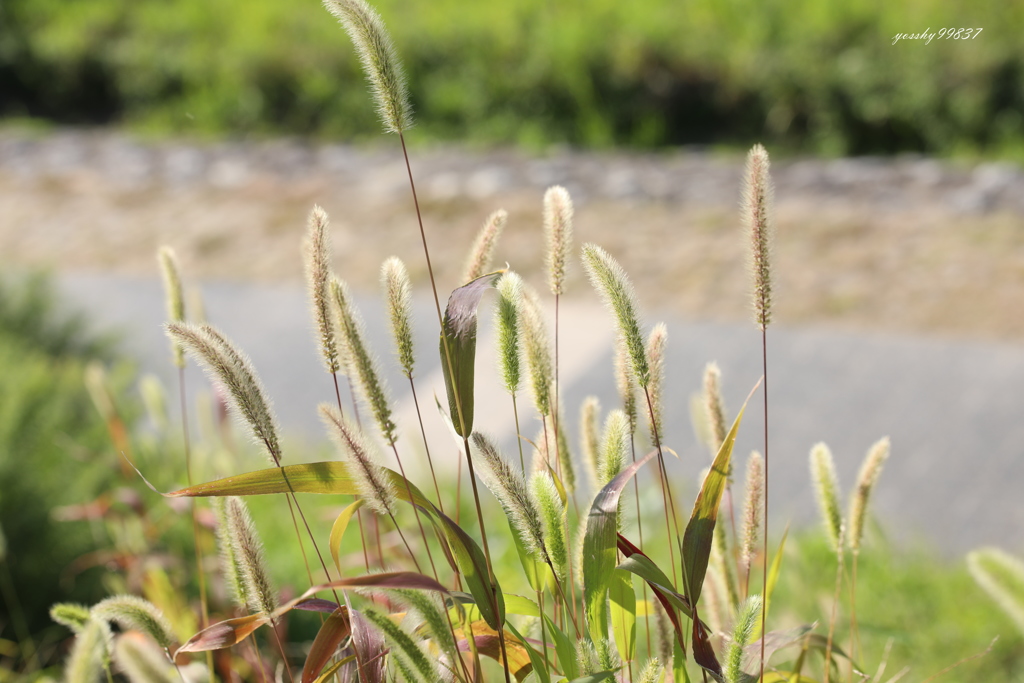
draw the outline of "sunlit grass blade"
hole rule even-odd
[[[365,499],[359,498],[345,508],[338,516],[333,524],[329,539],[329,548],[336,567],[341,574],[343,568],[340,557],[340,546],[346,530],[352,518],[356,513],[365,503]]]
[[[582,570],[584,590],[584,604],[591,635],[594,639],[607,639],[607,591],[615,570],[618,526],[617,518],[619,498],[623,489],[640,468],[652,459],[657,453],[653,452],[625,468],[600,490],[590,508],[584,540],[584,558]]]
[[[441,356],[444,379],[452,422],[460,436],[467,437],[472,433],[474,406],[474,385],[478,308],[484,292],[495,284],[503,272],[496,272],[481,277],[453,291],[449,298],[445,313],[442,331]],[[446,363],[445,344],[450,354],[451,367]]]
[[[330,615],[321,626],[311,646],[303,667],[302,683],[313,683],[329,661],[334,655],[339,645],[351,635],[351,622],[348,616],[348,610],[347,606],[341,606]]]

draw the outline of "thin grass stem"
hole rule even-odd
[[[764,423],[763,444],[764,457],[763,506],[763,534],[762,543],[763,547],[762,568],[762,592],[766,592],[768,572],[768,528],[769,498],[769,439],[768,396],[766,324],[761,326],[762,355],[763,405],[763,419]],[[760,664],[760,680],[764,679],[765,653],[765,639],[762,635],[761,641]],[[762,609],[761,616],[761,633],[766,634],[766,615],[767,609]]]

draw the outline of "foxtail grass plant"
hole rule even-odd
[[[751,245],[749,261],[752,278],[753,305],[755,322],[760,330],[762,343],[763,415],[764,424],[763,453],[765,464],[763,525],[763,585],[767,585],[768,575],[768,562],[767,541],[768,537],[769,467],[769,435],[767,357],[767,330],[772,314],[771,248],[774,229],[774,218],[772,210],[773,189],[769,173],[769,160],[767,152],[759,143],[748,152],[743,214]],[[761,640],[760,677],[764,679],[765,642]],[[761,632],[765,632],[766,610],[762,610]]]
[[[221,568],[214,592],[222,619],[179,636],[146,604],[118,596],[93,607],[56,605],[52,617],[78,635],[67,669],[68,680],[94,680],[115,663],[131,677],[166,680],[170,668],[149,655],[163,647],[172,662],[185,662],[196,653],[220,651],[208,672],[280,680],[301,674],[303,683],[337,680],[474,683],[489,680],[649,683],[700,679],[732,682],[810,680],[801,670],[807,651],[824,651],[826,682],[839,649],[836,632],[845,550],[852,552],[850,653],[856,653],[856,570],[870,495],[889,450],[887,439],[874,445],[865,461],[844,522],[831,454],[822,444],[812,454],[815,483],[838,564],[831,618],[824,638],[807,626],[769,632],[767,616],[784,555],[785,533],[774,554],[768,552],[768,398],[764,385],[764,452],[748,457],[740,523],[732,507],[733,452],[747,402],[734,415],[726,411],[718,366],[707,365],[694,412],[713,461],[698,479],[690,516],[680,515],[665,459],[665,428],[677,417],[667,413],[665,367],[670,335],[664,323],[645,331],[628,275],[612,254],[594,243],[582,246],[581,265],[614,319],[614,375],[619,397],[602,410],[600,397],[588,397],[580,408],[578,449],[569,434],[559,377],[559,309],[572,259],[573,200],[562,186],[551,187],[542,198],[547,286],[554,299],[553,341],[541,296],[510,268],[489,270],[508,214],[499,210],[487,217],[443,310],[405,139],[413,120],[396,52],[379,15],[364,0],[328,0],[325,4],[348,31],[367,74],[385,131],[399,136],[438,322],[438,355],[446,400],[435,401],[459,453],[467,468],[477,524],[461,524],[459,497],[443,486],[416,393],[411,301],[413,285],[404,262],[392,256],[381,267],[381,282],[397,367],[409,384],[432,485],[421,489],[399,454],[400,418],[345,280],[332,271],[328,215],[316,206],[308,217],[305,264],[316,346],[333,381],[334,400],[318,407],[325,428],[338,447],[338,460],[287,464],[275,414],[251,361],[213,325],[185,320],[178,269],[169,249],[159,257],[168,287],[168,329],[176,364],[188,353],[222,390],[272,466],[201,483],[188,482],[187,488],[164,494],[168,499],[212,497]],[[762,336],[762,369],[767,376],[766,330],[771,318],[770,248],[771,196],[767,153],[759,145],[750,152],[744,213],[751,242],[755,319]],[[284,495],[308,573],[305,590],[275,591],[262,546],[243,496]],[[502,412],[499,406],[476,404],[478,316],[493,288],[499,382],[511,398],[519,467],[501,452],[501,441],[474,428],[474,414]],[[299,507],[299,494],[353,497],[335,517],[329,535]],[[301,610],[320,612],[322,622],[308,647],[286,641],[288,619]],[[639,485],[640,472],[654,461],[665,530],[644,531],[644,508],[658,508],[660,499]],[[532,441],[524,437],[517,400],[526,385],[540,424]],[[347,525],[358,519],[364,572],[349,571]],[[799,646],[795,664],[765,673],[776,649]],[[298,519],[322,564],[324,583],[313,580]],[[254,634],[269,625],[279,653],[260,654]],[[386,536],[366,531],[361,509],[386,520]],[[337,374],[349,377],[353,409],[344,410]],[[329,572],[318,545],[326,539],[339,578]],[[759,594],[751,577],[759,552],[763,563]],[[421,540],[405,533],[410,506]],[[986,556],[974,562],[990,574],[997,562]],[[381,454],[390,449],[398,471],[384,465]],[[232,653],[232,647],[252,643],[254,654]],[[582,460],[590,486],[575,474]]]

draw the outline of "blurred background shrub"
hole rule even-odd
[[[755,140],[794,150],[834,155],[917,151],[935,154],[1021,155],[1024,145],[1024,57],[1018,42],[1024,31],[1024,4],[949,0],[902,2],[791,0],[634,0],[511,0],[504,2],[377,0],[406,64],[421,134],[433,139],[540,146],[555,143],[600,147],[612,145],[651,147],[689,143],[743,145]],[[285,2],[273,0],[4,0],[0,9],[0,116],[42,118],[61,123],[124,123],[158,132],[221,133],[282,133],[350,138],[376,136],[378,128],[349,44],[316,0]],[[973,40],[903,41],[893,46],[893,35],[944,28],[983,28]]]
[[[109,503],[89,507],[121,474],[106,426],[87,392],[84,376],[88,361],[110,361],[114,344],[88,332],[82,320],[56,308],[48,281],[40,276],[17,279],[7,276],[0,278],[0,524],[8,546],[7,559],[16,596],[6,595],[0,603],[0,623],[10,624],[19,608],[32,632],[49,625],[48,608],[55,600],[94,600],[106,593],[93,566],[103,565],[103,558],[89,556],[106,536],[101,522],[82,519]],[[62,512],[79,521],[59,521]],[[128,368],[122,364],[118,376],[125,378]]]

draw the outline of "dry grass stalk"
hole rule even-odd
[[[763,459],[759,453],[754,451],[748,459],[746,473],[746,487],[740,546],[740,564],[748,580],[762,523],[761,514],[763,507],[764,483],[764,464]]]
[[[647,417],[652,443],[658,444],[659,440],[657,436],[664,433],[662,419],[662,392],[664,381],[664,370],[665,352],[667,341],[667,326],[663,323],[659,323],[652,330],[648,338],[646,352],[650,374],[650,380],[647,388],[650,399],[650,404]]]
[[[773,190],[769,172],[769,157],[764,147],[758,144],[751,149],[747,157],[746,182],[744,193],[744,216],[751,241],[750,264],[753,280],[753,302],[756,322],[763,332],[771,321],[772,290],[770,272],[770,251],[774,228],[772,210]]]

